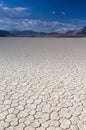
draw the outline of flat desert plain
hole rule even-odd
[[[0,38],[0,130],[86,130],[86,38]]]

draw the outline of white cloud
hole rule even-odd
[[[30,15],[29,10],[28,8],[22,7],[15,7],[13,8],[6,6],[2,3],[0,3],[0,17],[3,18],[1,17],[6,18],[13,18],[11,19],[15,18],[13,19],[19,19],[27,17]]]
[[[52,11],[53,16],[55,14],[57,13],[54,11]]]
[[[27,19],[19,19],[15,20],[13,19],[9,19],[5,18],[7,19],[0,19],[0,24],[2,27],[3,28],[7,30],[16,30],[14,29],[19,30],[30,30],[44,32],[56,32],[63,33],[69,30],[72,30],[77,29],[77,26],[71,24],[67,24],[56,21],[43,21],[39,20]]]
[[[77,25],[78,25],[79,28],[85,27],[86,25],[86,18],[84,19],[74,18],[76,19],[71,19],[71,23]]]
[[[21,11],[25,11],[29,9],[27,8],[21,7],[17,7],[11,8],[6,6],[2,3],[0,3],[0,8],[4,10],[12,10]]]
[[[30,30],[44,32],[58,32],[62,33],[66,32],[70,30],[74,30],[78,28],[78,24],[74,24],[77,22],[72,22],[74,23],[70,22],[73,24],[58,22],[60,21],[44,21],[36,19],[34,20],[35,19],[30,19],[29,17],[30,15],[29,10],[28,8],[20,7],[15,7],[13,8],[5,6],[3,3],[0,3],[0,29],[7,30]],[[66,15],[66,13],[62,11],[61,12],[62,15]],[[52,11],[53,16],[55,14],[57,13],[54,11]],[[84,23],[86,22],[81,22]]]
[[[81,23],[86,23],[86,20],[80,20]]]
[[[63,11],[61,11],[61,14],[65,16],[67,14]]]
[[[21,11],[20,12],[28,10],[28,8],[21,7],[20,7],[13,8],[17,11]]]

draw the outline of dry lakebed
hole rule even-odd
[[[0,130],[86,130],[86,38],[22,38],[18,37],[16,38],[12,38],[6,37],[8,38],[0,38]]]

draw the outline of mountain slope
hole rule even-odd
[[[73,35],[78,36],[86,36],[86,27],[84,27],[79,30],[74,32]]]
[[[69,31],[63,34],[62,32],[62,34],[57,32],[52,32],[48,33],[44,32],[37,32],[30,30],[19,31],[15,30],[13,31],[9,31],[9,32],[4,30],[0,30],[0,36],[4,36],[2,37],[7,36],[22,36],[20,37],[25,36],[23,37],[27,36],[26,37],[32,36],[30,37],[76,37],[83,36],[81,37],[86,36],[86,27],[84,27],[76,31],[72,30],[74,31],[69,30]]]
[[[4,37],[5,36],[9,36],[10,34],[8,31],[0,30],[0,36]]]
[[[34,35],[37,33],[31,30],[29,30],[19,31],[15,30],[10,32],[13,34],[19,36],[23,36]]]

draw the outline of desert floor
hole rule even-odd
[[[0,130],[86,130],[86,38],[77,38],[71,39],[72,38],[65,39],[67,38],[0,38]]]

